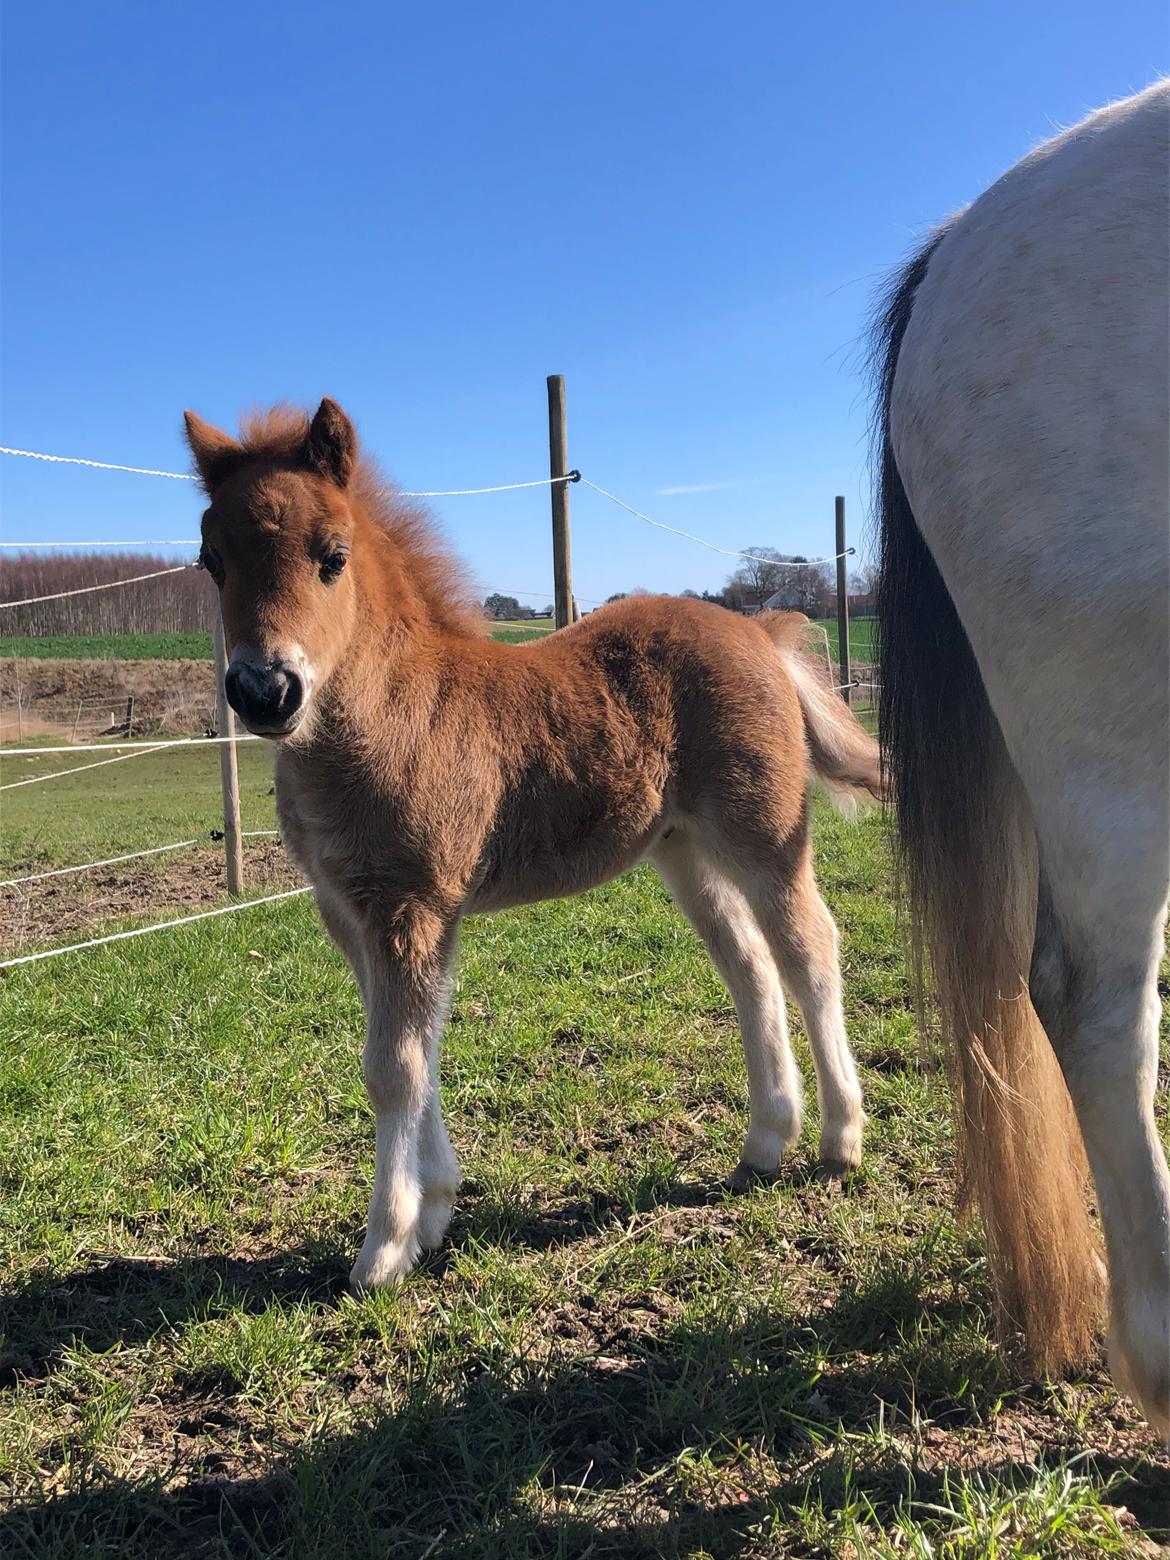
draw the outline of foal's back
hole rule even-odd
[[[760,625],[711,604],[649,595],[612,604],[542,642],[522,646],[452,647],[452,663],[473,690],[478,711],[468,712],[499,767],[498,805],[483,847],[483,864],[472,907],[478,909],[577,891],[633,866],[663,834],[690,819],[719,815],[765,820],[770,837],[789,835],[801,827],[808,779],[802,717],[796,692],[774,639]]]

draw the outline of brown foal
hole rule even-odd
[[[801,1090],[786,1031],[785,988],[802,1010],[817,1072],[822,1164],[839,1174],[859,1163],[863,1114],[843,1019],[836,929],[812,876],[808,796],[810,775],[844,800],[880,790],[877,749],[801,647],[806,620],[793,613],[750,619],[692,600],[643,596],[613,605],[538,643],[512,647],[493,641],[455,566],[418,513],[382,485],[358,452],[352,424],[337,404],[325,399],[313,418],[281,410],[252,420],[238,441],[187,413],[188,439],[211,502],[203,518],[201,560],[218,584],[229,652],[228,697],[250,731],[277,740],[276,791],[283,842],[312,882],[325,925],[352,964],[367,1010],[364,1074],[376,1119],[376,1169],[366,1237],[351,1277],[358,1287],[389,1283],[444,1238],[460,1174],[439,1109],[437,1068],[460,920],[464,915],[583,891],[650,859],[706,945],[737,1004],[747,1065],[751,1120],[733,1185],[773,1171],[800,1133]]]

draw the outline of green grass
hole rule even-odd
[[[876,628],[876,619],[871,618],[851,618],[849,626],[849,639],[851,658],[869,663],[874,660],[874,639]],[[831,653],[835,661],[838,654],[838,629],[836,618],[817,620],[818,625],[827,631]]]
[[[128,660],[179,659],[210,659],[212,654],[210,633],[185,634],[69,635],[32,637],[18,636],[0,636],[0,657],[23,657],[53,659],[111,659]],[[493,636],[505,642],[518,643],[540,638],[552,630],[550,624],[525,621],[501,622],[492,625]],[[850,625],[851,653],[860,660],[872,661],[874,619],[854,619]],[[835,620],[824,620],[834,658],[837,651],[837,626]]]
[[[155,634],[21,636],[0,636],[0,657],[21,657],[51,659],[175,660],[190,659],[210,660],[213,653],[210,632]]]
[[[922,1067],[897,944],[881,824],[848,825],[818,807],[818,871],[842,929],[850,1026],[870,1115],[866,1166],[845,1193],[812,1178],[813,1090],[805,1139],[778,1183],[737,1199],[720,1190],[744,1130],[744,1077],[729,997],[649,870],[584,896],[468,922],[444,1061],[443,1105],[466,1174],[448,1247],[393,1292],[354,1300],[344,1283],[363,1225],[374,1139],[360,1074],[362,1015],[354,984],[306,898],[8,973],[0,1050],[0,1492],[0,1553],[35,1557],[525,1557],[947,1557],[952,1560],[1141,1554],[1165,1539],[1170,1467],[1099,1370],[1077,1383],[1052,1385],[1014,1373],[992,1342],[980,1239],[952,1218],[952,1147],[942,1080]],[[193,749],[5,794],[3,860],[70,860],[165,841],[217,820],[215,752]],[[240,749],[247,824],[270,822],[266,748]]]
[[[163,634],[16,636],[0,636],[0,658],[9,657],[56,659],[174,660],[190,659],[209,660],[213,653],[210,633]],[[517,643],[541,637],[549,631],[548,627],[518,622],[493,625],[493,636],[506,642]]]

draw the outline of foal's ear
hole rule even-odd
[[[189,409],[184,414],[187,440],[193,455],[204,487],[209,493],[224,480],[230,470],[244,453],[239,443],[229,435],[205,422]]]
[[[326,396],[322,401],[311,422],[307,441],[306,454],[310,465],[317,473],[343,488],[349,483],[356,457],[356,434],[351,421],[336,401]]]

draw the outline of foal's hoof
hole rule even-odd
[[[421,1250],[425,1252],[432,1252],[440,1249],[443,1244],[452,1218],[453,1202],[445,1196],[431,1198],[424,1195],[418,1222],[418,1237]]]
[[[853,1175],[858,1167],[856,1163],[850,1163],[840,1159],[818,1161],[814,1174],[814,1179],[823,1185],[839,1187]]]
[[[773,1184],[779,1175],[778,1168],[764,1169],[740,1161],[735,1168],[725,1179],[725,1184],[728,1190],[739,1195],[749,1192],[758,1186]]]
[[[388,1287],[399,1281],[415,1266],[419,1253],[417,1238],[407,1242],[385,1243],[368,1249],[364,1245],[350,1273],[350,1286],[355,1294]]]

